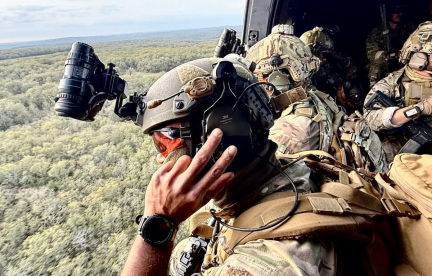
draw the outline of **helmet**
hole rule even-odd
[[[304,86],[308,84],[308,78],[319,69],[320,60],[312,55],[311,51],[300,39],[292,34],[292,26],[288,25],[277,25],[272,29],[272,33],[251,47],[247,53],[246,58],[256,63],[256,68],[254,72],[260,80],[269,77],[270,73],[275,73],[279,74],[277,79],[281,80],[282,75],[285,75],[286,80],[282,80],[289,85],[293,85],[289,89],[293,87]],[[284,70],[287,74],[281,74]]]
[[[304,42],[307,46],[314,47],[312,46],[316,45],[327,48],[328,49],[333,49],[334,47],[333,41],[329,34],[327,30],[321,27],[316,27],[311,30],[307,31],[300,36],[300,40]]]
[[[411,63],[410,60],[414,55],[416,57],[416,61],[414,63],[422,59],[418,55],[422,55],[427,63],[428,57],[432,52],[432,21],[426,21],[428,22],[421,23],[416,30],[412,33],[404,44],[400,52],[399,61],[404,64]],[[413,68],[419,70],[423,70],[427,64],[423,65],[413,64]]]
[[[144,133],[161,128],[173,121],[181,121],[180,137],[185,138],[191,142],[189,150],[193,156],[197,150],[214,128],[220,128],[224,133],[220,147],[217,152],[222,153],[224,149],[231,145],[237,145],[239,154],[252,151],[261,148],[267,141],[268,133],[274,121],[273,116],[274,112],[269,102],[269,98],[265,90],[254,84],[256,80],[253,75],[247,68],[244,62],[238,57],[230,59],[210,58],[201,59],[189,62],[175,68],[168,72],[156,81],[142,96],[145,108],[140,112],[141,118],[137,120],[142,126]]]
[[[407,0],[387,0],[386,3],[387,14],[390,15],[393,13],[402,13],[404,12],[408,9],[409,5],[409,1]]]

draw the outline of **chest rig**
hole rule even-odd
[[[315,174],[323,176],[320,191],[316,193],[306,193],[299,196],[300,204],[293,216],[277,227],[251,233],[235,231],[223,227],[215,233],[214,228],[205,223],[210,216],[207,210],[203,210],[192,216],[190,223],[190,230],[192,235],[207,238],[211,241],[207,247],[206,253],[203,259],[203,275],[215,275],[213,269],[223,264],[230,255],[237,254],[236,248],[249,242],[264,239],[284,240],[289,239],[309,239],[315,237],[322,237],[358,241],[369,245],[372,251],[384,245],[374,243],[382,240],[374,231],[383,220],[390,217],[399,217],[418,218],[418,210],[405,201],[395,199],[388,195],[382,196],[376,182],[371,178],[366,177],[352,168],[340,163],[327,153],[317,151],[312,154],[307,154],[305,161]],[[268,224],[283,215],[284,211],[294,203],[292,191],[273,193],[254,204],[238,216],[225,218],[228,223],[238,227],[257,227]],[[383,260],[379,260],[375,265],[381,268]],[[291,155],[292,159],[303,154]],[[376,256],[378,251],[371,254]],[[379,273],[373,275],[383,275]]]
[[[431,96],[432,96],[432,82],[421,82],[411,81],[406,77],[405,76],[402,80],[403,91],[404,91],[402,99],[404,104],[404,106],[410,106],[418,103],[426,99]]]

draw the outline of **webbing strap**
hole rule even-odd
[[[220,236],[218,240],[222,240],[222,248],[228,254],[232,254],[235,246],[239,244],[243,244],[251,240],[280,238],[285,239],[304,237],[335,235],[343,234],[350,235],[355,233],[359,230],[369,227],[373,224],[373,220],[365,218],[370,216],[383,215],[383,213],[367,209],[360,206],[350,205],[342,199],[338,199],[324,193],[299,194],[299,204],[295,214],[286,221],[277,226],[266,230],[250,233],[235,231],[229,229]],[[258,204],[250,208],[235,219],[233,225],[237,227],[250,228],[256,228],[273,222],[285,215],[288,210],[294,205],[294,198],[291,193],[279,192],[278,195],[271,200],[264,199]]]
[[[328,194],[332,195],[336,197],[342,198],[347,201],[367,209],[382,213],[387,213],[383,207],[380,200],[375,197],[353,188],[349,186],[334,182],[330,182],[321,186],[321,191]]]
[[[393,198],[401,200],[407,200],[405,196],[401,193],[400,193],[395,189],[386,181],[383,178],[381,174],[377,174],[375,177],[375,179],[385,190],[388,194],[389,195]]]
[[[355,199],[361,197],[361,195],[356,197],[345,196],[353,201],[357,206],[351,205],[343,200],[348,200],[342,197],[338,199],[330,195],[330,193],[313,193],[299,195],[299,203],[294,215],[305,213],[311,213],[331,215],[353,214],[362,216],[381,215],[387,212],[382,208],[376,208],[364,207],[363,205],[368,204],[366,199],[361,200]],[[277,192],[265,198],[244,212],[234,220],[234,227],[255,228],[269,224],[282,217],[293,207],[295,200],[292,192]],[[211,216],[208,211],[199,211],[191,217],[190,224],[190,232],[195,235],[210,238],[212,234],[213,227],[204,224]],[[338,184],[362,194],[368,195],[351,187],[342,184]],[[340,210],[335,212],[335,205]],[[339,183],[328,183],[331,185]],[[336,188],[334,193],[337,193]]]
[[[271,101],[273,105],[276,110],[284,110],[290,105],[294,103],[307,98],[307,95],[305,91],[302,87],[299,87],[285,92],[277,96],[273,97],[272,97]]]
[[[311,150],[307,151],[304,151],[293,154],[277,154],[277,158],[287,158],[294,159],[302,156],[311,155],[320,156],[324,156],[333,160],[335,160],[335,158],[327,152],[318,150]]]
[[[271,200],[266,200],[250,208],[235,219],[234,226],[238,227],[255,228],[271,223],[287,214],[287,211],[291,209],[294,204],[295,200],[291,193],[279,192],[278,195]],[[376,210],[371,210],[371,208],[365,208],[359,204],[355,206],[350,205],[346,202],[341,204],[337,199],[325,193],[299,194],[299,203],[294,215],[310,212],[311,213],[337,215],[341,215],[345,213],[360,215],[379,215],[385,213],[384,209]],[[324,202],[327,200],[332,200],[339,205],[342,211],[340,212],[332,212],[332,205],[322,206],[315,205],[315,202]],[[356,190],[357,192],[362,193],[362,192]]]
[[[339,112],[339,109],[337,105],[332,99],[329,94],[324,93],[316,90],[315,92],[314,90],[315,95],[317,95],[320,99],[324,101],[329,108],[336,114]]]
[[[411,205],[403,193],[400,193],[388,183],[392,181],[389,178],[386,182],[383,177],[384,175],[376,174],[375,179],[384,189],[384,193],[381,201],[387,211],[391,214],[400,217],[407,217],[411,219],[417,219],[420,217],[421,213],[415,206]]]
[[[198,211],[192,215],[189,221],[190,225],[189,224],[190,233],[200,237],[211,238],[213,229],[213,227],[206,225],[206,221],[212,216],[208,210],[200,210]]]

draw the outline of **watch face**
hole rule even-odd
[[[175,226],[171,224],[168,220],[161,216],[157,215],[148,218],[144,223],[142,230],[142,234],[141,234],[145,241],[151,244],[157,245],[166,243],[170,241],[172,237],[175,230]]]
[[[418,114],[418,111],[414,108],[407,110],[406,113],[407,116],[410,117],[414,116]]]

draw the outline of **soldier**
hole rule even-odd
[[[386,153],[388,162],[392,162],[393,158],[401,149],[408,142],[415,138],[416,133],[407,130],[405,126],[409,126],[410,122],[414,120],[422,120],[427,125],[431,126],[432,102],[432,65],[431,61],[432,43],[432,22],[428,21],[421,24],[410,36],[403,46],[399,59],[405,66],[401,69],[392,73],[387,77],[378,82],[371,90],[368,94],[365,101],[365,117],[371,126],[373,130],[378,131],[383,138],[383,146]],[[420,147],[419,153],[431,153],[430,142]],[[379,91],[389,97],[390,103],[385,104]],[[419,142],[417,139],[415,143]]]
[[[380,7],[381,18],[383,22],[381,25],[373,29],[366,40],[366,52],[370,63],[369,72],[370,87],[389,73],[399,69],[404,66],[398,62],[398,53],[405,41],[415,28],[412,24],[407,23],[405,19],[405,13],[408,6],[407,2],[403,0],[399,0],[397,1],[387,1],[387,5],[382,4]]]
[[[299,37],[311,50],[313,55],[319,58],[321,62],[319,70],[312,77],[312,83],[317,89],[330,95],[340,105],[344,108],[347,114],[351,114],[356,110],[362,111],[363,102],[366,94],[362,86],[363,83],[360,77],[358,69],[349,57],[335,51],[332,36],[339,30],[320,27],[316,27],[311,30],[306,32]]]
[[[332,154],[342,163],[371,172],[380,172],[387,171],[387,166],[378,136],[373,133],[362,118],[361,114],[355,113],[348,117],[344,111],[340,109],[331,96],[316,89],[311,82],[312,75],[318,70],[319,59],[313,56],[310,48],[303,43],[300,39],[292,34],[292,26],[286,25],[278,25],[273,28],[272,33],[249,49],[246,57],[257,64],[254,73],[258,75],[258,79],[273,83],[282,94],[275,97],[283,99],[292,105],[276,108],[282,110],[282,114],[270,131],[270,138],[279,145],[278,154],[290,154],[312,150],[319,150]],[[329,37],[321,34],[320,40],[324,47],[330,48],[332,43]],[[318,34],[318,28],[316,32],[308,32],[305,36],[310,36]]]
[[[376,229],[388,215],[401,213],[394,209],[390,214],[381,204],[379,192],[355,170],[341,166],[332,165],[332,158],[324,158],[325,162],[312,158],[279,161],[275,157],[276,145],[267,139],[268,131],[273,121],[271,109],[265,92],[256,85],[252,74],[241,64],[219,59],[203,59],[184,64],[170,71],[156,81],[142,98],[146,107],[140,114],[144,133],[150,134],[158,152],[157,161],[164,164],[153,176],[146,193],[144,216],[138,216],[139,230],[123,271],[123,275],[166,275],[174,237],[178,225],[212,198],[213,212],[200,211],[191,218],[192,241],[197,241],[197,237],[203,237],[203,243],[188,244],[178,255],[172,255],[171,275],[189,275],[202,267],[203,275],[388,275],[390,267],[389,254]],[[189,270],[201,247],[207,248],[202,264]],[[214,228],[204,221],[213,216],[216,223]],[[374,254],[379,254],[380,258],[371,258]],[[321,190],[326,193],[314,193]]]

